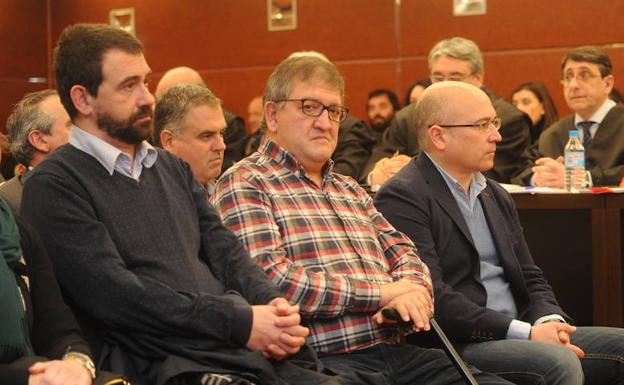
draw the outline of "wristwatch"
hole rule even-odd
[[[96,377],[96,372],[94,363],[88,355],[82,353],[70,351],[63,356],[63,360],[72,359],[76,361],[88,371],[93,381]]]

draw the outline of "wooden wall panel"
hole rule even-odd
[[[395,75],[397,64],[395,60],[368,60],[359,62],[338,63],[337,67],[345,79],[345,103],[350,110],[351,115],[367,121],[366,106],[366,100],[368,93],[374,89],[381,88],[386,88],[392,90],[396,90],[397,79]]]
[[[148,60],[157,81],[168,68],[185,64],[199,70],[217,94],[234,113],[243,114],[251,97],[263,89],[266,77],[277,63],[293,51],[302,50],[317,50],[324,53],[337,64],[351,68],[353,61],[361,62],[354,67],[361,69],[360,78],[369,73],[367,63],[383,58],[393,60],[397,53],[394,35],[394,0],[376,0],[372,2],[353,0],[334,1],[330,0],[298,1],[298,29],[290,31],[267,32],[266,2],[257,0],[214,1],[188,0],[181,3],[166,0],[146,1],[103,0],[96,2],[86,2],[78,0],[55,0],[53,10],[53,41],[57,40],[63,28],[76,22],[107,22],[109,9],[133,6],[136,12],[137,35],[144,43]],[[368,90],[349,95],[359,100]],[[395,70],[392,66],[388,77],[393,78]],[[388,85],[394,89],[396,81],[392,81]]]
[[[33,73],[46,74],[46,38],[55,43],[63,27],[78,22],[108,22],[108,11],[113,8],[135,7],[136,13],[137,35],[145,44],[148,61],[154,72],[154,85],[167,68],[180,65],[189,65],[199,70],[209,85],[233,112],[244,116],[248,101],[263,89],[266,78],[276,64],[292,51],[307,49],[322,51],[335,62],[347,79],[347,103],[354,115],[363,117],[367,93],[374,88],[385,87],[395,90],[401,99],[410,83],[427,75],[426,54],[437,40],[459,34],[474,39],[484,52],[486,67],[486,85],[505,98],[514,86],[526,80],[539,79],[546,83],[563,113],[567,110],[561,94],[558,69],[560,57],[572,47],[584,44],[617,45],[612,50],[617,79],[624,79],[622,55],[624,36],[617,20],[624,11],[624,2],[617,0],[527,0],[520,2],[488,0],[488,14],[482,16],[452,17],[451,0],[402,0],[397,24],[395,20],[395,0],[299,0],[298,29],[291,31],[268,32],[266,24],[266,2],[262,0],[236,0],[228,1],[206,0],[102,0],[95,2],[75,0],[46,0],[50,4],[51,34],[47,37],[45,5],[41,0],[0,1],[0,33],[14,38],[0,39],[0,48],[9,53],[0,57],[0,77],[10,89],[0,97],[0,120],[12,99],[28,86],[15,81]],[[589,27],[579,26],[579,20]]]
[[[8,1],[0,1],[0,53],[0,78],[20,79],[24,80],[30,76],[46,76],[47,67],[46,34],[46,11],[45,2],[40,0],[10,0]]]
[[[545,51],[521,51],[501,53],[485,53],[484,60],[486,69],[484,83],[499,95],[507,99],[511,99],[511,92],[516,86],[525,81],[540,81],[545,84],[554,100],[561,116],[571,113],[564,100],[562,87],[560,83],[560,66],[562,58],[569,49],[556,49]],[[620,90],[624,89],[624,48],[604,48],[611,58],[614,68],[614,75],[616,79],[616,85]],[[426,58],[417,59],[404,61],[404,74],[410,73],[408,66],[418,66],[420,74],[427,73],[427,62]],[[403,90],[412,77],[406,74],[402,77]]]
[[[520,1],[498,0],[487,0],[487,15],[456,17],[452,15],[452,0],[401,0],[401,43],[403,55],[426,55],[435,42],[441,39],[453,36],[462,36],[475,40],[483,51],[494,51],[554,47],[570,47],[588,44],[607,44],[623,40],[622,29],[618,27],[621,23],[621,17],[624,13],[624,2],[616,0],[595,1],[591,0],[526,0]]]
[[[11,0],[9,1],[0,1],[0,63],[0,131],[6,132],[5,123],[13,105],[21,99],[24,93],[46,88],[46,85],[28,83],[28,77],[47,77],[46,14],[46,2],[39,0]],[[2,158],[7,159],[7,154],[3,154]]]
[[[492,88],[502,97],[510,98],[513,88],[524,81],[533,80],[542,81],[548,88],[557,106],[560,116],[571,113],[564,100],[562,87],[560,83],[561,74],[560,67],[562,58],[569,49],[555,49],[544,51],[519,51],[496,54],[486,54],[484,59],[486,67],[485,83]],[[614,75],[616,79],[616,84],[621,90],[624,85],[624,48],[606,48],[605,50],[611,59],[614,67]]]
[[[293,51],[305,49],[321,50],[333,60],[390,56],[395,54],[394,43],[393,0],[376,0],[372,2],[353,0],[330,0],[298,1],[298,30],[267,32],[266,1],[258,0],[209,1],[199,0],[172,1],[168,0],[140,1],[103,0],[95,2],[86,2],[79,0],[55,0],[53,34],[55,40],[65,26],[80,21],[107,22],[110,8],[134,7],[137,15],[137,36],[143,41],[152,61],[153,70],[159,72],[174,66],[184,64],[202,69],[229,67],[244,67],[262,65],[273,65]]]

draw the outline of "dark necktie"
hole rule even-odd
[[[579,127],[582,129],[583,133],[583,147],[584,147],[586,151],[591,139],[591,135],[590,128],[595,123],[592,121],[583,121],[578,123]]]

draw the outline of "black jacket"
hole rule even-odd
[[[585,151],[586,157],[586,168],[590,171],[594,185],[618,185],[624,174],[624,107],[615,106],[608,112]],[[515,184],[528,185],[533,174],[532,169],[537,159],[541,157],[556,158],[563,155],[564,148],[569,138],[569,131],[575,129],[574,122],[574,113],[563,118],[542,132],[537,144],[527,149],[523,155],[523,165],[511,181]]]
[[[453,340],[464,342],[476,342],[495,339],[504,339],[512,319],[506,315],[486,308],[487,294],[480,278],[480,259],[467,225],[456,202],[443,178],[427,156],[422,154],[413,160],[381,188],[375,200],[376,207],[396,228],[410,237],[416,245],[420,256],[430,269],[435,292],[435,317]],[[532,259],[524,237],[515,206],[509,194],[494,181],[488,179],[486,188],[479,196],[506,278],[510,285],[517,307],[519,320],[531,323],[544,315],[557,314],[567,317],[559,306],[550,286]]]
[[[517,170],[522,154],[530,144],[530,119],[507,101],[497,96],[484,86],[483,90],[489,96],[498,117],[502,118],[502,125],[500,129],[502,140],[497,146],[493,169],[488,171],[483,174],[501,183],[509,183],[512,176]],[[382,158],[392,156],[395,151],[412,157],[418,155],[420,148],[418,143],[413,121],[413,113],[415,104],[410,104],[397,113],[385,133],[382,141],[373,148],[372,155],[364,169],[364,175],[368,175],[372,170],[376,162]]]
[[[39,237],[29,224],[16,214],[16,222],[18,226],[25,264],[20,263],[15,269],[17,281],[21,288],[27,307],[26,313],[32,342],[36,357],[26,357],[9,364],[0,363],[0,377],[2,385],[28,385],[28,368],[36,362],[51,359],[61,359],[68,349],[90,355],[90,351],[82,335],[74,316],[64,302],[54,275],[51,263],[44,247]],[[29,288],[26,284],[24,277],[29,280]]]

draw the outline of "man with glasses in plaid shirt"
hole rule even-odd
[[[310,56],[287,59],[278,65],[268,80],[264,96],[264,124],[267,139],[258,152],[236,164],[221,177],[212,199],[225,224],[237,234],[251,255],[291,302],[299,305],[303,324],[310,328],[309,341],[329,369],[342,373],[358,369],[383,375],[387,381],[397,384],[460,384],[464,382],[441,350],[396,344],[396,329],[381,315],[381,309],[388,307],[397,309],[404,321],[412,321],[415,331],[429,330],[429,319],[433,310],[432,288],[428,269],[419,258],[411,241],[391,226],[373,207],[372,200],[355,180],[332,172],[331,155],[336,145],[338,127],[349,111],[343,106],[344,81],[332,63]],[[481,384],[507,383],[493,374],[476,373]]]

